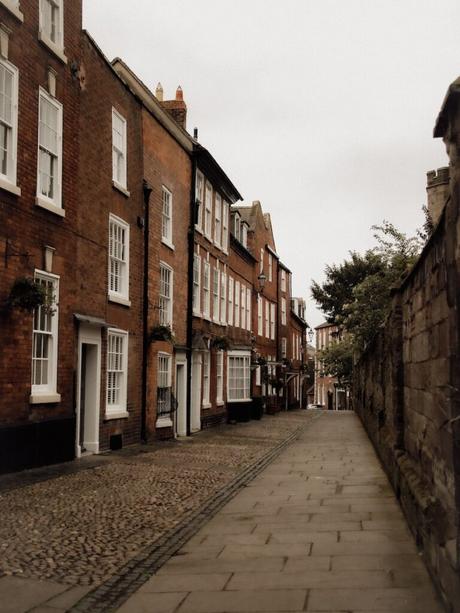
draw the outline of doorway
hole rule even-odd
[[[76,456],[80,458],[82,454],[99,452],[99,421],[100,399],[100,381],[101,369],[100,365],[101,347],[101,340],[100,329],[87,326],[82,326],[80,330],[77,387],[76,420]]]
[[[201,428],[201,402],[202,380],[202,356],[200,351],[194,351],[192,355],[192,379],[191,384],[192,393],[191,404],[191,432],[198,432]]]
[[[186,413],[187,409],[186,396],[186,362],[176,362],[176,375],[175,379],[176,385],[175,394],[177,405],[177,409],[175,415],[175,436],[187,436],[187,424]]]

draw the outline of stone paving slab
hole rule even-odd
[[[0,593],[1,597],[0,604],[0,609],[1,613],[22,613],[28,611],[38,602],[44,602],[65,591],[67,586],[52,582],[47,582],[30,579],[25,579],[17,577],[2,577],[0,580]]]
[[[441,613],[442,609],[395,498],[362,427],[354,413],[326,413],[317,420],[256,479],[200,529],[190,543],[184,545],[179,555],[173,556],[120,610],[126,612],[157,611],[157,597],[177,591],[177,598],[184,597],[173,613],[254,613],[298,611],[313,613]],[[223,547],[214,559],[206,559],[210,554],[215,555],[218,547]]]

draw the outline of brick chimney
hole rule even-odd
[[[434,225],[437,224],[444,208],[449,192],[449,167],[443,167],[438,169],[427,172],[427,205],[429,214]]]
[[[179,85],[176,92],[175,100],[170,100],[162,101],[162,90],[161,93],[161,99],[157,96],[163,107],[173,118],[182,128],[186,129],[186,123],[187,107],[183,99],[183,91]]]

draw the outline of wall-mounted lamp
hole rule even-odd
[[[260,292],[262,295],[263,293],[264,289],[267,278],[263,271],[258,275],[258,277]]]
[[[312,328],[309,328],[308,333],[308,335],[310,343],[312,343],[314,335],[314,332]]]

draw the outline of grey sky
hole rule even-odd
[[[387,218],[409,234],[424,222],[421,207],[425,202],[425,171],[447,164],[442,142],[432,139],[433,125],[449,83],[460,74],[460,41],[458,35],[460,5],[456,0],[213,0],[84,0],[84,24],[110,58],[120,56],[153,89],[160,80],[167,98],[173,98],[177,84],[181,84],[188,107],[188,129],[199,128],[199,141],[210,149],[248,202],[258,199],[273,219],[277,251],[294,273],[294,294],[307,297],[307,315],[311,326],[323,321],[311,300],[309,289],[311,279],[322,280],[325,264],[342,261],[350,249],[363,250],[373,245],[371,225]]]

